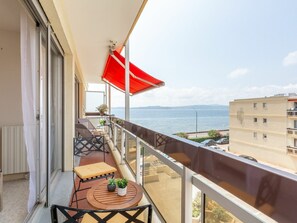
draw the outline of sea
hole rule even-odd
[[[155,131],[169,135],[174,134],[180,132],[187,132],[206,131],[214,129],[229,129],[229,107],[222,105],[196,105],[194,106],[172,107],[150,106],[152,107],[136,107],[130,109],[130,121],[137,124]],[[124,112],[124,108],[113,108],[111,113],[117,117],[124,119],[125,114]]]

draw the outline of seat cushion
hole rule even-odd
[[[122,215],[118,213],[109,220],[108,219],[107,223],[125,223],[128,219]],[[98,221],[88,214],[85,214],[81,222],[82,223],[97,223]],[[136,219],[140,220],[140,221],[144,222],[144,213],[141,213]],[[96,215],[100,216],[102,218],[108,215],[110,213],[96,213]],[[129,213],[133,215],[136,211],[131,211],[127,213]]]
[[[96,163],[87,165],[79,166],[74,168],[74,171],[81,179],[85,179],[103,175],[110,174],[111,174],[117,171],[117,169],[111,166],[104,162],[98,162],[100,163]]]

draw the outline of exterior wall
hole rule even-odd
[[[64,89],[64,170],[67,171],[71,171],[73,167],[73,145],[72,145],[74,134],[74,119],[75,114],[74,103],[75,98],[74,96],[75,90],[74,88],[75,84],[74,65],[74,61],[72,55],[65,55],[64,58],[64,84],[65,82]]]
[[[21,67],[20,60],[20,34],[17,32],[15,32],[0,30],[0,75],[1,79],[0,84],[0,99],[1,103],[0,116],[0,127],[4,125],[19,125],[23,123],[22,118],[22,112],[21,89],[21,76],[20,71]]]
[[[230,140],[229,151],[234,153],[248,155],[253,157],[260,161],[264,162],[296,171],[297,171],[297,158],[287,154],[287,148],[288,142],[287,129],[290,124],[290,121],[287,116],[287,109],[293,106],[288,103],[288,97],[282,96],[284,97],[273,97],[237,100],[230,102]],[[267,122],[263,122],[265,118]]]

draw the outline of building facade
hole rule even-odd
[[[297,171],[297,110],[297,98],[296,94],[283,95],[281,94],[269,97],[245,99],[241,99],[230,102],[230,142],[229,151],[238,154],[249,155],[260,161],[281,167],[289,169],[295,172]]]

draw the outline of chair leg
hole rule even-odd
[[[77,199],[78,201],[77,194],[78,189],[76,187],[75,176],[74,178],[75,173],[73,171],[73,179],[74,187],[74,191],[72,195],[71,204],[70,206],[72,206],[73,203],[76,202],[76,206],[78,209],[78,203]],[[80,187],[80,183],[79,181],[79,185]]]

